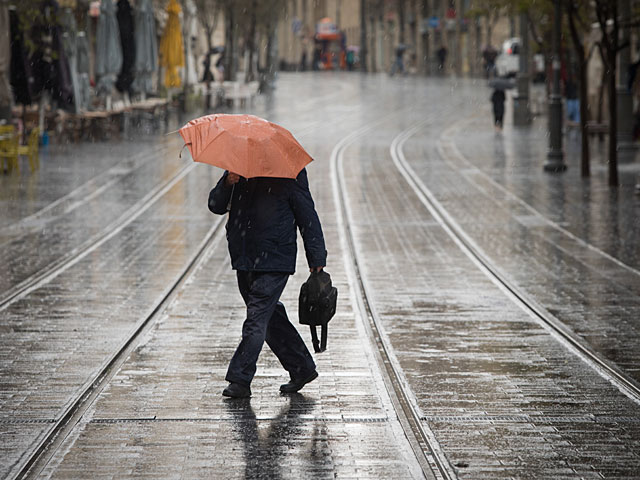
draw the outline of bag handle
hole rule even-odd
[[[321,338],[319,342],[317,332],[316,326],[311,325],[310,328],[312,340],[313,345],[315,353],[321,353],[326,351],[327,340],[328,332],[328,324],[323,324],[321,327]]]

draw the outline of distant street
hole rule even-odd
[[[192,162],[178,135],[137,133],[128,140],[50,146],[41,156],[39,172],[0,176],[0,264],[0,478],[27,473],[32,478],[463,478],[637,478],[640,462],[640,197],[633,193],[640,171],[638,160],[620,165],[620,187],[613,191],[607,184],[606,146],[594,144],[591,179],[580,179],[579,137],[570,131],[565,138],[567,172],[552,175],[543,171],[548,144],[546,116],[537,117],[531,127],[512,127],[512,101],[508,99],[504,132],[495,132],[485,80],[312,72],[278,74],[275,92],[236,112],[259,115],[288,128],[315,159],[307,170],[327,243],[329,271],[339,291],[338,312],[330,324],[328,351],[315,356],[320,377],[294,396],[281,396],[276,387],[288,378],[265,345],[249,400],[231,401],[221,398],[226,367],[238,341],[245,312],[229,262],[223,220],[207,211],[207,196],[222,171]],[[297,274],[290,279],[282,300],[309,346],[309,329],[297,323],[297,296],[309,270],[300,251]]]

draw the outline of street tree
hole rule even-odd
[[[199,21],[205,33],[207,44],[207,51],[205,55],[204,71],[204,76],[207,86],[206,108],[209,109],[211,105],[211,82],[213,79],[211,69],[211,60],[212,52],[214,47],[213,42],[213,36],[218,24],[221,6],[220,0],[194,0],[198,14]]]
[[[618,14],[618,0],[594,0],[595,12],[601,35],[598,44],[603,62],[608,95],[609,123],[608,174],[608,181],[610,186],[618,186],[617,149],[617,113],[616,90],[616,58],[621,46],[619,41],[620,21]]]
[[[256,6],[256,25],[257,33],[266,39],[266,53],[265,66],[262,68],[264,77],[261,82],[263,87],[269,88],[273,83],[277,69],[276,34],[279,19],[285,16],[287,9],[287,0],[260,0]]]
[[[587,70],[589,61],[594,49],[589,47],[584,40],[590,29],[590,18],[593,14],[590,0],[565,0],[565,6],[567,14],[569,29],[578,64],[579,97],[580,105],[581,156],[581,175],[584,177],[590,177],[590,156],[588,130],[588,117],[589,113],[588,102],[588,79]]]
[[[220,0],[221,4],[221,9],[223,13],[225,26],[224,32],[225,38],[223,63],[224,69],[224,80],[229,81],[235,81],[237,70],[237,45],[238,17],[242,6],[241,1],[233,0]]]

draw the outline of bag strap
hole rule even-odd
[[[321,327],[321,337],[320,341],[318,340],[317,329],[315,325],[310,325],[310,329],[311,333],[312,341],[315,353],[320,353],[325,351],[326,349],[328,333],[328,325],[324,323]]]
[[[322,325],[321,330],[321,339],[320,352],[324,352],[326,349],[327,344],[328,328],[328,324],[326,323]]]

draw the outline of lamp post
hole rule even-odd
[[[627,24],[631,21],[631,13],[630,0],[622,0],[619,2],[620,16],[622,22],[620,44],[625,45],[620,51],[618,55],[618,82],[616,86],[617,108],[617,145],[620,161],[631,161],[635,155],[636,147],[633,140],[633,101],[632,94],[628,86],[629,78],[629,67],[631,55],[630,34],[631,27]]]
[[[554,17],[552,66],[553,72],[553,85],[549,103],[549,149],[547,155],[547,161],[544,165],[544,170],[550,172],[561,172],[566,171],[567,167],[563,160],[564,155],[562,148],[562,100],[560,92],[560,70],[561,66],[560,59],[561,12],[561,7],[560,0],[554,0]]]
[[[519,54],[519,71],[517,77],[517,94],[514,98],[514,103],[513,118],[514,124],[520,126],[531,124],[531,114],[529,108],[529,41],[527,17],[523,11],[519,16],[521,42],[521,46]]]

